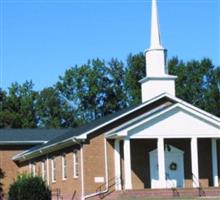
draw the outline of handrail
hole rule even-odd
[[[54,188],[56,189],[52,189],[51,192],[51,196],[54,196],[58,199],[56,200],[60,200],[61,194],[60,188]]]
[[[196,176],[192,173],[192,181],[200,186],[198,188],[199,194],[200,198],[202,196],[206,196],[205,190],[203,188],[202,184]]]
[[[108,180],[108,192],[104,193],[99,195],[99,198],[102,199],[107,196],[111,194],[111,193],[115,191],[115,187],[121,180],[121,178],[119,177],[114,177]],[[98,192],[102,191],[106,184],[106,182],[103,183],[103,184],[99,186],[96,190],[96,192]]]
[[[103,184],[99,186],[96,190],[97,191],[95,192],[102,191],[102,188],[105,187],[106,183],[105,181]],[[115,185],[115,183],[113,184],[110,183],[116,180],[115,179],[114,177],[108,180],[109,186],[109,188],[114,185]]]
[[[173,197],[179,197],[180,196],[178,191],[177,190],[176,186],[173,184],[175,183],[171,184],[169,183],[171,182],[166,182],[168,181],[165,182],[170,184],[171,187],[170,187],[173,193]],[[166,180],[169,180],[170,178],[169,174],[167,172],[166,174]]]

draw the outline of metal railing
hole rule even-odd
[[[54,198],[53,197],[57,198],[55,199],[58,200],[63,200],[63,198],[61,194],[60,188],[56,188],[51,190],[51,196],[53,200]]]
[[[192,182],[196,184],[197,186],[198,184],[198,193],[200,197],[205,196],[206,196],[205,190],[203,188],[202,184],[196,176],[192,173]]]
[[[108,192],[100,194],[99,197],[101,199],[102,199],[109,195],[113,192],[115,191],[115,186],[121,181],[116,179],[118,178],[114,177],[108,180]],[[106,182],[105,182],[96,189],[96,192],[100,192],[103,191],[106,185]]]
[[[167,181],[168,180],[170,180],[170,178],[169,174],[166,173],[166,184],[168,183],[170,185],[168,187],[172,190],[173,196],[174,197],[179,197],[180,195],[176,187],[176,184],[175,186],[173,182],[171,185],[171,183]]]

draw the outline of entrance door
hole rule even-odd
[[[166,187],[169,188],[184,187],[184,178],[183,151],[180,150],[170,145],[168,146],[170,147],[165,149],[165,163]],[[151,184],[151,188],[160,188],[161,186],[160,182],[159,181],[158,173],[157,148],[149,153],[150,155],[150,168]]]
[[[181,154],[174,152],[168,153],[167,151],[166,155],[165,164],[166,180],[166,184],[167,188],[170,188],[183,187],[184,179],[183,159],[183,154]]]

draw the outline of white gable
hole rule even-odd
[[[194,136],[201,137],[220,137],[220,129],[219,124],[210,122],[210,120],[200,116],[200,114],[188,111],[179,105],[176,106],[164,112],[147,120],[143,120],[143,123],[141,123],[137,126],[132,128],[127,132],[130,138],[145,138],[164,137],[168,138],[177,137],[185,138]]]

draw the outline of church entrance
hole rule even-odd
[[[184,169],[183,156],[184,152],[179,149],[174,147],[170,145],[166,145],[165,152],[165,171],[166,183],[166,187],[169,188],[184,187]],[[160,181],[159,183],[158,169],[158,165],[157,148],[149,153],[150,154],[149,159],[150,157],[150,172],[151,184],[151,188],[160,188],[161,186]]]

